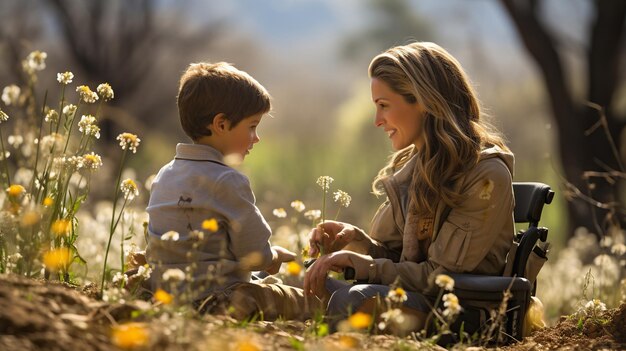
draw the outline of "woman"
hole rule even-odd
[[[365,300],[377,295],[386,296],[392,283],[397,279],[409,298],[403,305],[428,314],[429,305],[422,293],[429,288],[429,278],[444,272],[461,272],[501,276],[514,234],[512,176],[514,158],[498,133],[481,119],[479,101],[458,61],[442,48],[434,43],[418,42],[392,48],[374,58],[369,67],[372,99],[376,107],[375,125],[386,132],[396,152],[387,166],[380,171],[373,183],[374,194],[385,194],[387,198],[374,217],[369,234],[348,223],[327,221],[310,232],[310,255],[317,256],[322,246],[325,252],[306,273],[304,285],[305,291],[328,301],[327,314],[344,317],[351,311],[359,310]],[[366,280],[368,284],[351,285],[326,278],[329,271],[340,271],[347,267],[354,267],[357,280]]]

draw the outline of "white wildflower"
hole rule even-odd
[[[152,271],[148,264],[144,264],[146,265],[139,266],[138,269],[136,276],[138,276],[146,280],[150,278]]]
[[[168,269],[162,274],[162,279],[167,282],[175,282],[184,281],[185,279],[185,274],[182,270],[178,269]]]
[[[46,66],[45,61],[47,57],[47,53],[46,52],[42,52],[37,50],[32,52],[27,56],[26,61],[27,65],[30,70],[30,72],[35,71],[40,71],[46,68]]]
[[[78,92],[81,100],[86,103],[95,103],[99,98],[97,94],[91,90],[88,86],[84,85],[83,85],[76,87],[76,92]]]
[[[119,272],[118,272],[113,276],[112,281],[115,284],[122,284],[126,285],[128,282],[128,277],[126,274]]]
[[[190,231],[189,235],[191,239],[200,241],[204,240],[204,232],[199,230],[194,230]]]
[[[314,221],[320,218],[321,216],[321,210],[309,210],[304,213],[304,217],[312,221]]]
[[[161,240],[166,241],[178,241],[180,236],[179,237],[179,233],[175,231],[169,231],[161,235]]]
[[[96,118],[91,115],[83,115],[78,123],[80,133],[81,132],[87,136],[92,136],[99,140],[100,134],[100,128],[96,124]]]
[[[328,176],[321,176],[317,179],[316,183],[324,190],[329,190],[330,186],[330,185],[334,180],[332,177]]]
[[[74,76],[72,72],[67,71],[63,73],[57,73],[57,81],[62,84],[65,85],[71,84],[74,77]]]
[[[447,275],[443,274],[439,274],[438,276],[437,274],[435,281],[436,285],[448,291],[452,291],[454,287],[454,279]]]
[[[65,106],[64,105],[63,110],[62,110],[67,119],[72,119],[74,116],[77,110],[77,106],[72,104],[69,104]]]
[[[286,210],[285,212],[284,208],[278,208],[273,210],[273,215],[279,218],[285,218],[287,215]]]
[[[349,206],[351,202],[351,196],[346,192],[341,190],[337,190],[339,191],[334,192],[334,201],[339,203],[342,207],[349,207]]]
[[[53,109],[50,109],[46,114],[44,120],[49,123],[56,123],[58,122],[58,118],[59,116],[57,111]]]
[[[442,301],[443,299],[445,310],[444,308],[443,315],[446,316],[452,317],[454,316],[461,312],[461,307],[457,296],[451,293],[448,293],[443,296]]]
[[[98,95],[104,100],[102,101],[109,101],[113,99],[114,97],[114,93],[112,87],[107,83],[103,83],[99,85],[98,84],[97,91]]]
[[[584,308],[587,314],[593,314],[604,311],[607,309],[606,304],[601,301],[602,300],[596,299],[592,299],[585,304]]]
[[[12,105],[16,105],[19,101],[20,94],[21,92],[21,88],[15,84],[4,87],[2,95],[2,101],[8,106]]]
[[[23,136],[19,135],[9,135],[7,139],[8,143],[12,146],[17,149],[18,148],[24,143],[24,139]]]
[[[291,202],[291,207],[298,212],[301,212],[305,210],[305,206],[303,202],[299,200],[296,200]]]
[[[122,150],[126,150],[127,148],[133,152],[134,153],[136,153],[137,148],[141,140],[136,135],[129,133],[124,133],[120,134],[116,139],[121,142],[119,144],[122,148]]]

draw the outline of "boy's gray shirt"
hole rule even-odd
[[[169,284],[161,279],[165,270],[178,268],[187,273],[187,284],[180,284],[177,288],[192,292],[192,299],[197,300],[237,282],[250,280],[250,271],[266,269],[272,262],[272,254],[269,241],[271,229],[256,206],[248,177],[223,163],[223,155],[217,150],[207,145],[179,143],[176,147],[176,157],[159,171],[152,184],[147,212],[149,216],[147,258],[153,269],[152,289],[163,288],[168,290]],[[201,229],[204,220],[216,219],[220,228],[215,232]],[[172,230],[179,234],[178,240],[162,240],[162,235]],[[199,239],[191,231],[203,231],[203,238]]]

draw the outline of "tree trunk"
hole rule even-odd
[[[539,19],[539,0],[500,0],[513,22],[526,48],[539,67],[549,96],[550,109],[557,126],[559,153],[567,182],[576,188],[564,187],[568,197],[569,227],[568,234],[573,235],[575,227],[584,226],[599,235],[605,234],[607,214],[622,210],[611,207],[620,202],[619,193],[620,179],[593,177],[585,180],[585,171],[607,172],[611,170],[624,172],[623,161],[617,153],[622,142],[621,133],[625,124],[620,116],[616,116],[611,109],[614,95],[620,75],[620,50],[623,44],[624,20],[626,16],[626,1],[594,0],[595,13],[589,37],[589,50],[587,54],[587,101],[576,101],[568,88],[562,62],[554,39]],[[603,111],[590,107],[590,103],[599,106]],[[624,217],[617,217],[623,227]]]

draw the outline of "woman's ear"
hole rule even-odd
[[[212,123],[207,127],[215,134],[220,134],[228,129],[229,121],[224,113],[219,113],[214,117]]]

